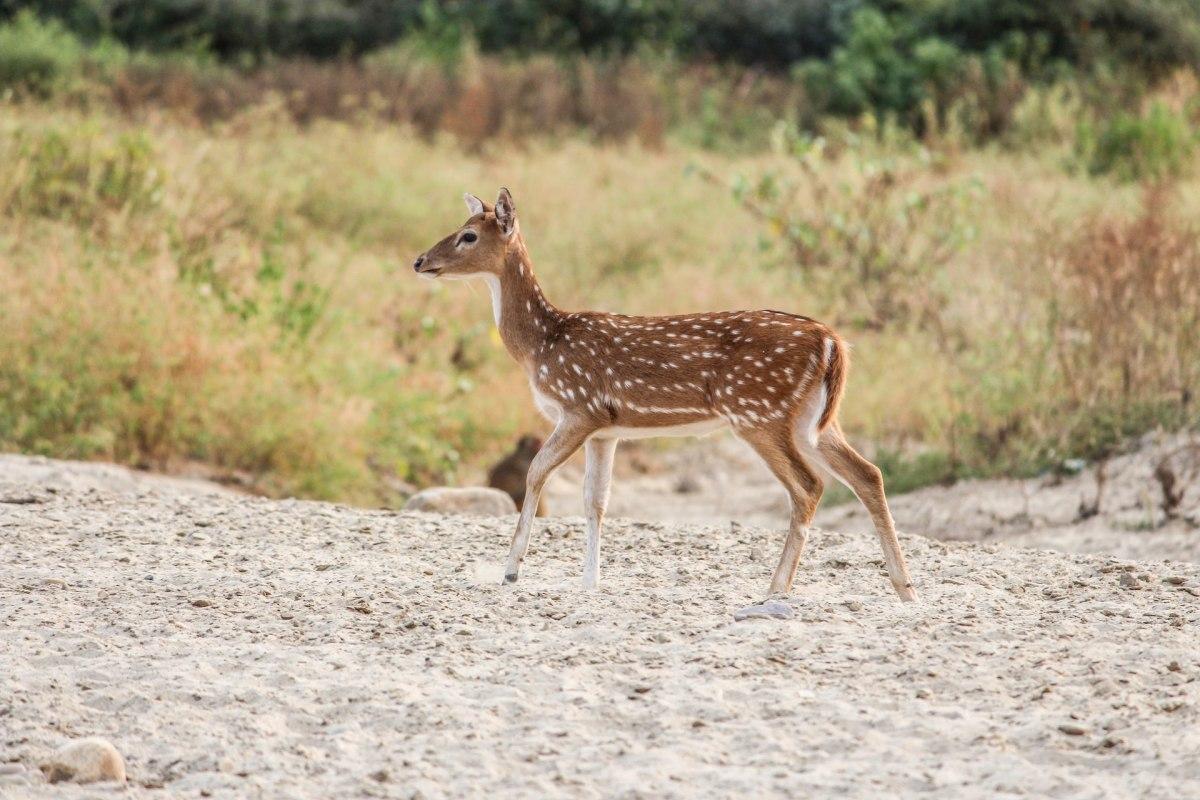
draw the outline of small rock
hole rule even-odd
[[[1180,672],[1182,669],[1182,665],[1176,660],[1172,660],[1167,666],[1168,671],[1175,672]]]
[[[1058,725],[1058,730],[1063,733],[1070,736],[1081,736],[1087,733],[1086,729],[1076,724],[1070,723]]]
[[[363,598],[355,598],[347,604],[347,609],[366,615],[372,613],[372,608],[367,600]]]
[[[858,612],[862,610],[863,606],[861,602],[854,600],[849,600],[844,603],[845,607],[849,610],[853,612]]]
[[[756,546],[750,548],[749,559],[753,562],[761,562],[765,560],[765,555],[762,549]]]
[[[1127,572],[1123,572],[1119,578],[1119,582],[1122,587],[1131,590],[1140,590],[1142,587],[1142,583],[1134,574]]]
[[[653,641],[660,643],[668,643],[672,640],[670,635],[664,632],[659,632],[654,634]]]
[[[778,619],[783,620],[792,619],[795,615],[794,608],[784,603],[773,600],[769,600],[763,603],[749,606],[734,612],[734,621],[742,621],[752,619]]]
[[[59,749],[47,760],[39,766],[50,783],[69,781],[77,783],[89,783],[101,781],[125,782],[126,776],[125,765],[122,757],[112,744],[101,738],[92,737],[73,742]]]
[[[691,475],[683,475],[676,483],[674,487],[674,491],[679,494],[693,494],[699,492],[702,487],[695,477]]]
[[[1172,585],[1179,586],[1186,584],[1188,579],[1183,576],[1167,576],[1162,579],[1164,583]]]
[[[191,605],[198,608],[205,608],[210,607],[214,604],[211,599],[201,597],[199,598],[195,598],[191,600]]]
[[[456,488],[452,487],[434,487],[420,491],[408,500],[404,507],[405,511],[419,511],[446,514],[453,514],[479,516],[502,516],[518,513],[515,504],[510,496],[504,492],[493,488],[481,487]]]
[[[382,769],[370,774],[369,777],[373,780],[380,783],[387,783],[390,779],[390,775],[388,771]]]
[[[56,578],[46,578],[42,580],[42,585],[49,588],[64,589],[68,586],[64,580]]]

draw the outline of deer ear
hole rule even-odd
[[[464,193],[464,200],[472,217],[485,212],[485,205],[482,200],[470,193]]]
[[[498,224],[504,236],[511,236],[516,228],[517,221],[515,204],[508,188],[501,188],[495,206],[495,213]]]

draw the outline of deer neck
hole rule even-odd
[[[563,314],[545,298],[534,275],[531,262],[523,242],[519,238],[508,251],[502,273],[497,277],[490,277],[488,283],[492,294],[493,310],[500,336],[510,354],[520,363],[527,364],[554,329]]]

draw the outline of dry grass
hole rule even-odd
[[[655,148],[550,137],[474,150],[366,115],[353,122],[298,118],[278,99],[197,126],[176,116],[9,104],[0,117],[0,282],[0,448],[168,467],[198,459],[268,492],[390,504],[412,483],[472,476],[520,430],[538,429],[523,379],[494,339],[486,291],[416,281],[410,259],[462,219],[461,192],[512,187],[546,292],[562,306],[654,313],[737,307],[781,307],[842,323],[855,345],[855,370],[843,413],[849,430],[894,451],[934,453],[933,469],[899,478],[910,483],[971,471],[1029,469],[1068,455],[1084,438],[1055,429],[1065,412],[1085,431],[1095,415],[1172,403],[1177,410],[1195,378],[1196,240],[1192,183],[1182,183],[1172,211],[1142,211],[1140,191],[1062,171],[1063,151],[1031,155],[970,151],[931,164],[903,152],[893,154],[898,182],[868,189],[852,146],[802,167],[791,156],[703,154],[666,139]],[[698,161],[713,176],[772,174],[797,186],[794,204],[825,190],[824,216],[803,218],[821,234],[824,278],[796,266],[796,245],[687,167]],[[903,203],[972,185],[971,201],[929,211],[921,203],[900,220],[861,203]],[[495,121],[473,100],[452,124],[480,132]],[[1115,339],[1104,309],[1127,301],[1128,330]],[[848,237],[841,222],[868,221],[875,241]],[[934,298],[935,326],[912,312],[920,298]],[[1126,420],[1142,427],[1181,417],[1156,412]],[[958,237],[948,251],[937,231],[948,224]],[[865,279],[857,268],[864,252],[873,259]],[[1089,385],[1103,388],[1089,404]]]
[[[405,125],[427,138],[449,133],[470,151],[498,141],[510,144],[528,139],[585,134],[601,142],[635,141],[651,149],[664,147],[669,129],[701,146],[762,147],[775,120],[795,116],[802,99],[802,88],[786,78],[742,68],[679,64],[665,60],[532,57],[521,61],[482,56],[468,50],[452,63],[441,63],[408,46],[398,46],[361,62],[328,63],[284,61],[249,71],[146,58],[111,72],[80,98],[93,103],[96,91],[108,96],[114,106],[133,119],[168,114],[184,121],[211,124],[237,119],[245,108],[270,103],[302,126],[319,120],[372,121]]]

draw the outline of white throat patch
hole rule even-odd
[[[502,291],[499,277],[494,274],[486,272],[479,273],[446,275],[445,279],[456,280],[466,280],[481,279],[485,281],[491,294],[494,318],[497,328],[500,327],[502,312]]]

